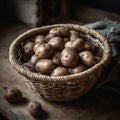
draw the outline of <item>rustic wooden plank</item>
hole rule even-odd
[[[25,82],[25,81],[22,76],[17,73],[14,69],[9,62],[8,57],[8,53],[9,47],[12,41],[20,34],[29,29],[29,28],[26,27],[22,25],[16,24],[7,24],[0,27],[0,112],[5,115],[5,116],[11,120],[34,120],[34,118],[30,116],[30,115],[27,110],[27,105],[30,100],[34,100],[39,102],[42,104],[43,108],[48,114],[46,119],[49,120],[104,120],[108,119],[115,120],[119,120],[120,118],[119,113],[120,115],[120,100],[119,96],[116,95],[108,92],[96,91],[98,92],[92,92],[75,101],[67,103],[61,103],[51,102],[47,101],[40,96],[37,95],[35,91],[30,89]],[[22,91],[24,97],[28,100],[24,103],[16,105],[9,104],[4,98],[3,96],[4,92],[4,87],[7,87],[5,86],[12,87],[16,87]],[[39,117],[38,120],[40,119]]]

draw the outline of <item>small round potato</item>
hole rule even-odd
[[[34,42],[28,42],[24,45],[23,50],[24,54],[28,57],[31,57],[34,53],[33,49],[34,47]]]
[[[79,35],[80,36],[78,31],[72,30],[70,30],[70,40],[73,41],[77,39],[78,37],[79,39]]]
[[[67,48],[68,47],[72,48],[72,43],[74,42],[71,41],[69,41],[65,43],[65,47]]]
[[[9,103],[19,103],[22,99],[23,98],[22,94],[20,90],[16,88],[7,88],[5,92],[4,97]]]
[[[72,45],[72,49],[73,48],[78,52],[84,49],[85,41],[81,38],[77,38],[77,39],[73,41]]]
[[[78,56],[76,52],[73,48],[67,48],[63,49],[63,51],[61,53],[61,61],[63,65],[67,67],[71,67],[75,65],[78,61]]]
[[[61,53],[59,52],[55,52],[53,56],[52,60],[55,64],[60,66],[61,64]]]
[[[67,69],[63,67],[58,67],[56,68],[55,68],[51,74],[51,76],[62,76],[69,75],[69,73]]]
[[[41,45],[36,49],[35,54],[36,55],[37,55],[39,59],[47,58],[48,57],[53,53],[53,49],[52,45],[51,45],[47,43]]]
[[[47,34],[45,38],[46,43],[47,42],[52,38],[56,36],[55,34]]]
[[[35,66],[37,71],[41,73],[46,75],[51,74],[54,69],[55,69],[55,65],[53,61],[48,59],[43,59],[39,60],[36,64],[36,66]]]
[[[48,43],[52,45],[53,47],[54,48],[58,50],[62,50],[64,47],[64,40],[60,37],[54,37],[50,39]]]
[[[88,51],[83,51],[79,53],[79,57],[82,62],[88,67],[91,67],[95,65],[96,63],[96,61],[94,55],[93,56],[92,52]]]
[[[43,35],[38,35],[35,39],[35,44],[39,43],[40,44],[46,43],[45,42],[45,36]]]
[[[30,101],[32,102],[29,102],[27,109],[32,116],[36,118],[42,116],[43,111],[42,108],[41,104],[40,103],[35,101]]]
[[[55,27],[57,28],[52,28],[49,32],[50,34],[54,34],[60,36],[65,37],[69,36],[69,28],[65,27]]]
[[[34,64],[27,62],[28,63],[24,63],[23,66],[24,68],[32,72],[36,71],[35,70],[35,68]]]
[[[37,55],[33,55],[30,60],[30,63],[35,64],[36,64],[39,59]]]
[[[33,51],[35,52],[36,50],[40,45],[39,43],[38,43],[34,45]]]
[[[72,74],[80,73],[88,69],[87,68],[85,65],[78,65],[74,67],[73,67],[71,71]]]

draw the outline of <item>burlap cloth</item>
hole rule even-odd
[[[98,32],[99,32],[108,39],[112,48],[112,59],[109,65],[108,66],[103,72],[100,78],[96,84],[96,89],[100,89],[108,91],[111,91],[116,93],[120,95],[120,22],[116,21],[113,21],[106,19],[105,20],[99,21],[93,23],[87,24],[85,26],[93,29],[97,31]]]

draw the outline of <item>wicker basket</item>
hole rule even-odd
[[[90,90],[96,82],[100,75],[102,71],[106,66],[109,62],[111,57],[111,49],[107,40],[101,35],[93,30],[90,29],[83,26],[70,24],[55,24],[57,25],[43,26],[45,27],[35,28],[24,33],[17,37],[13,42],[10,47],[9,54],[9,58],[10,62],[18,72],[24,76],[33,85],[36,91],[46,99],[52,101],[60,101],[58,102],[65,101],[70,101],[81,96]],[[18,58],[18,51],[21,43],[30,37],[36,35],[40,33],[44,33],[48,32],[51,28],[57,27],[61,27],[60,26],[68,27],[68,28],[76,30],[85,34],[88,34],[95,38],[98,38],[93,42],[97,42],[98,45],[99,43],[99,47],[102,51],[102,58],[100,62],[89,69],[81,73],[77,74],[70,75],[66,76],[56,77],[51,77],[32,72],[23,68],[19,59]]]

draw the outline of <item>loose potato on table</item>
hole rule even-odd
[[[52,45],[51,45],[47,43],[41,45],[36,49],[35,54],[36,56],[37,54],[38,58],[40,58],[41,59],[49,57],[53,52],[53,48]]]
[[[71,48],[67,48],[63,49],[63,51],[61,53],[61,61],[63,65],[67,67],[71,67],[75,65],[78,61],[78,56],[75,50]]]
[[[48,59],[42,59],[37,62],[35,67],[37,71],[43,74],[48,75],[46,74],[51,74],[51,72],[55,69],[55,65],[53,61]]]
[[[60,37],[54,37],[50,39],[48,43],[53,46],[53,48],[57,49],[58,50],[62,50],[64,47],[64,40]]]
[[[91,53],[93,52],[87,51],[83,51],[79,53],[79,57],[82,62],[88,67],[92,67],[93,66],[97,63],[93,54]]]
[[[51,76],[62,76],[69,75],[68,69],[64,67],[59,67],[55,68],[51,74]]]

